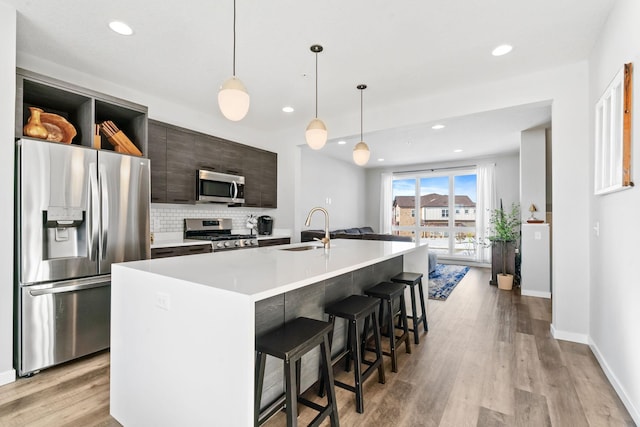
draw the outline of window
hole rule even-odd
[[[595,171],[594,194],[603,194],[631,187],[630,167],[631,161],[631,80],[632,68],[631,64],[625,64],[612,81],[596,104],[595,156]]]
[[[475,243],[476,231],[475,205],[476,201],[476,176],[475,169],[452,169],[437,171],[427,171],[408,174],[394,174],[392,180],[392,207],[394,220],[391,228],[392,234],[409,236],[428,242],[431,251],[454,258],[474,258],[477,248]]]

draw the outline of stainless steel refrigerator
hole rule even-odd
[[[16,367],[21,377],[41,369],[110,347],[110,269],[112,263],[150,258],[149,218],[150,200],[150,180],[148,159],[101,150],[23,138],[17,142],[16,257],[17,282],[16,291]]]

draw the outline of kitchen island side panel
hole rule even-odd
[[[264,300],[256,302],[256,331],[257,335],[268,332],[283,325],[286,321],[290,321],[302,316],[327,321],[329,317],[324,311],[326,307],[354,294],[362,295],[366,289],[370,288],[383,281],[389,281],[391,277],[403,271],[403,255],[322,281]],[[268,406],[284,392],[283,379],[283,364],[281,360],[269,356],[266,361],[264,383],[261,404],[263,408]],[[318,379],[320,356],[320,348],[315,348],[304,357],[302,367],[301,390],[305,390],[314,384]],[[346,343],[346,321],[337,317],[333,336],[332,355],[340,354]]]
[[[254,315],[254,302],[246,296],[121,266],[114,264],[112,275],[111,354],[111,391],[110,414],[124,426],[168,426],[187,425],[191,426],[220,425],[249,426],[253,424]]]

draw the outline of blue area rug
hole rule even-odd
[[[470,269],[469,266],[450,265],[440,264],[436,264],[436,268],[435,271],[429,274],[429,299],[442,300],[446,300],[457,285]]]

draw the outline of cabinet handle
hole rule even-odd
[[[188,251],[192,252],[196,252],[205,251],[206,248],[204,247],[202,248],[188,248]]]
[[[175,199],[170,199],[171,201],[180,202],[190,202],[190,200],[188,199],[177,199],[173,198]]]

